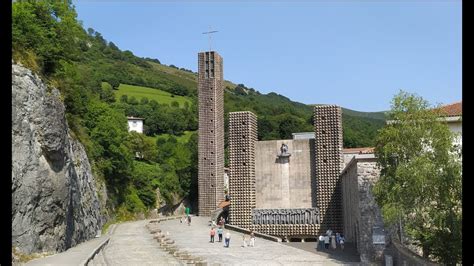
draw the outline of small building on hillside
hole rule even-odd
[[[134,131],[139,133],[143,133],[143,118],[139,118],[135,117],[131,116],[133,117],[127,117],[128,121],[128,130],[129,132]]]
[[[462,146],[462,101],[455,103],[448,105],[447,105],[440,107],[440,110],[442,114],[441,119],[444,121],[446,121],[451,131],[457,135],[456,139],[455,140],[455,144],[458,145]]]

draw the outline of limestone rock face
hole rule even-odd
[[[94,237],[102,226],[105,220],[102,214],[103,206],[99,200],[95,182],[88,159],[83,146],[76,140],[71,137],[65,116],[65,108],[60,99],[59,90],[47,88],[40,78],[27,69],[19,65],[13,64],[12,69],[12,245],[26,253],[39,252],[60,252]]]

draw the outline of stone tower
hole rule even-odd
[[[198,91],[199,121],[198,162],[198,192],[199,216],[210,216],[220,202],[224,200],[224,183],[223,179],[224,173],[224,101],[223,78],[223,59],[217,52],[212,51],[198,53]]]
[[[231,198],[231,202],[229,210],[230,218],[230,222],[235,225],[245,228],[252,228],[252,211],[256,206],[255,175],[255,148],[257,140],[257,116],[251,112],[245,111],[243,112],[233,112],[229,113],[229,158],[230,168],[229,191]]]
[[[342,202],[340,174],[342,169],[342,151],[343,145],[342,122],[342,113],[340,107],[333,105],[314,106],[315,149],[315,163],[316,167],[315,171],[317,187],[316,191],[317,207],[320,209],[321,221],[320,229],[323,234],[328,228],[338,233],[342,231]]]

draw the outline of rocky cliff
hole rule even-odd
[[[83,147],[79,142],[71,137],[65,116],[65,108],[61,100],[59,91],[47,87],[38,76],[34,75],[31,71],[19,65],[13,64],[12,69],[12,245],[24,253],[41,252],[60,252],[94,237],[104,224],[103,208],[96,189],[96,185],[87,156]]]

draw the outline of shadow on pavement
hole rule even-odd
[[[353,243],[346,243],[344,246],[344,250],[341,250],[339,244],[335,250],[330,248],[328,249],[324,249],[320,250],[318,246],[317,250],[317,242],[283,242],[283,244],[314,253],[321,255],[327,256],[327,257],[341,262],[348,263],[353,263],[355,264],[360,263],[360,258],[355,246]]]

